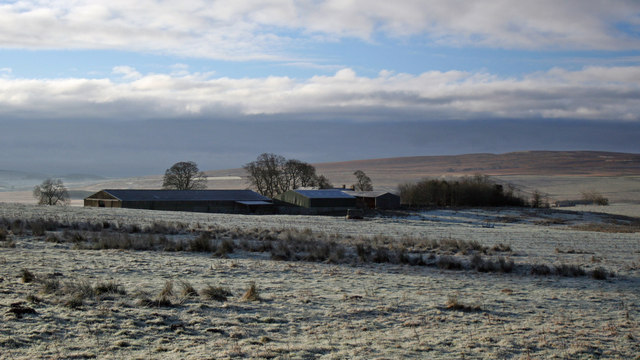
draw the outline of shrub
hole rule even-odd
[[[584,200],[588,201],[595,205],[599,205],[604,206],[609,205],[609,200],[600,193],[596,191],[584,191],[581,193],[583,200]]]

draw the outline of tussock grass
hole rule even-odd
[[[466,312],[473,312],[482,311],[482,308],[478,305],[468,305],[460,302],[458,295],[454,294],[453,295],[449,295],[446,303],[445,308],[449,310],[456,310]]]
[[[542,264],[535,264],[531,266],[531,271],[529,272],[533,275],[547,276],[552,274],[552,270],[549,266]]]
[[[555,265],[555,273],[560,276],[567,277],[574,277],[585,276],[586,272],[583,268],[578,265],[559,264],[561,265]]]
[[[209,285],[200,291],[201,296],[205,298],[210,300],[221,301],[227,301],[228,296],[229,298],[232,294],[229,290],[222,287],[216,287]]]
[[[126,291],[124,287],[120,284],[114,281],[109,281],[105,282],[101,282],[95,285],[94,290],[95,295],[99,296],[102,295],[126,295]]]
[[[191,285],[191,283],[185,280],[180,280],[179,283],[181,290],[180,294],[184,297],[196,297],[199,295],[197,290]]]
[[[262,300],[260,296],[259,291],[255,283],[256,282],[251,282],[248,288],[244,294],[241,299],[241,301],[245,302],[254,301],[260,301]]]
[[[491,254],[513,252],[511,245],[501,243],[488,247],[476,241],[450,238],[435,239],[411,237],[398,238],[380,235],[369,237],[356,237],[314,232],[308,229],[283,228],[279,229],[237,228],[227,228],[216,225],[205,227],[201,225],[193,227],[180,223],[156,222],[143,228],[135,224],[122,224],[107,222],[59,222],[42,219],[28,221],[2,219],[0,223],[0,239],[7,236],[7,228],[23,229],[25,225],[35,232],[64,229],[61,238],[51,232],[45,240],[51,242],[71,242],[76,249],[116,249],[158,251],[190,251],[211,253],[216,257],[225,257],[239,249],[252,252],[269,252],[272,260],[289,261],[303,261],[333,263],[352,263],[403,264],[414,266],[433,266],[446,270],[474,270],[482,273],[489,272],[509,273],[529,267],[525,264],[516,265],[513,261],[501,256],[492,259]],[[566,265],[551,266],[535,264],[524,271],[533,275],[588,276],[597,279],[610,277],[606,270],[589,272]],[[172,234],[181,234],[180,238],[168,239]],[[4,241],[3,246],[15,246]]]
[[[436,261],[436,266],[441,269],[452,270],[462,270],[464,267],[461,261],[451,256],[442,256]]]
[[[46,278],[41,281],[41,293],[46,294],[53,294],[57,292],[60,289],[61,285],[59,280],[55,278]]]
[[[23,283],[28,283],[33,282],[36,278],[36,277],[32,272],[27,269],[22,268],[20,272],[20,277]]]
[[[612,272],[610,272],[604,268],[600,266],[596,268],[591,272],[591,276],[593,279],[600,280],[605,280],[610,277],[614,277],[616,275]]]
[[[207,232],[203,232],[198,236],[188,242],[188,247],[190,251],[197,252],[212,252],[215,250],[215,246],[212,243],[211,234]]]

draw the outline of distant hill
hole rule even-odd
[[[619,176],[640,175],[640,154],[585,151],[526,151],[501,154],[471,154],[447,156],[423,156],[361,160],[315,164],[317,171],[325,175],[336,184],[353,182],[353,171],[358,169],[362,170],[380,185],[391,186],[404,182],[418,180],[426,177],[455,176],[481,174],[496,176],[516,175],[581,176]]]
[[[413,182],[428,177],[452,177],[477,174],[489,175],[501,181],[517,185],[524,191],[540,190],[558,199],[576,199],[583,190],[597,190],[603,192],[612,199],[618,201],[640,201],[640,154],[587,151],[524,151],[501,154],[472,154],[445,156],[418,156],[319,163],[314,164],[318,173],[327,176],[335,186],[349,186],[356,180],[352,173],[356,170],[362,170],[371,178],[375,189],[395,191],[400,183]],[[147,189],[160,188],[162,184],[162,175],[149,175],[149,176],[89,182],[83,185],[69,186],[74,190],[81,190],[91,192],[107,188],[118,188]],[[208,189],[242,189],[250,187],[243,168],[234,169],[206,171],[208,178]],[[31,174],[17,174],[17,179],[21,175],[35,181],[38,177]],[[0,193],[0,202],[5,198],[16,200]],[[25,198],[30,196],[30,192],[24,192]],[[0,185],[2,176],[0,171]]]

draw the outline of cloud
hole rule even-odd
[[[407,117],[426,120],[499,118],[518,119],[545,118],[565,119],[623,120],[640,121],[640,67],[588,67],[575,71],[557,68],[516,78],[507,78],[484,72],[432,71],[416,75],[383,71],[376,77],[359,76],[351,69],[345,68],[330,76],[315,76],[305,79],[295,79],[284,76],[274,76],[259,78],[229,78],[182,71],[169,74],[142,74],[130,67],[115,67],[114,72],[126,75],[120,80],[71,78],[59,79],[26,79],[0,78],[0,116],[29,119],[46,118],[113,119],[234,118],[262,115],[298,115],[302,118],[312,117],[317,120],[348,119],[364,121],[378,121]]]
[[[115,74],[120,74],[125,79],[138,79],[142,77],[142,75],[133,68],[128,66],[117,66],[112,69],[112,73]]]
[[[12,68],[4,67],[2,68],[0,68],[0,78],[5,78],[11,76],[13,72]]]
[[[517,2],[501,0],[481,1],[398,0],[391,2],[360,0],[299,0],[242,1],[238,0],[185,0],[178,2],[154,0],[124,1],[88,1],[58,2],[27,0],[0,4],[0,47],[8,48],[57,49],[112,49],[143,52],[166,53],[183,56],[235,60],[299,60],[300,56],[291,53],[302,42],[336,40],[347,37],[373,41],[378,37],[416,37],[447,46],[478,46],[498,48],[535,49],[640,50],[640,3],[634,0],[620,0],[604,2],[596,0],[546,0]]]

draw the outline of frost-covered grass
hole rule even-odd
[[[0,247],[0,349],[6,358],[303,358],[633,358],[640,352],[640,306],[640,233],[601,233],[571,229],[582,223],[607,223],[612,219],[599,214],[520,210],[442,210],[402,217],[349,221],[335,217],[225,215],[105,209],[63,208],[0,204],[0,218],[8,222],[5,242],[12,241],[15,247]],[[292,254],[309,252],[300,243],[328,240],[346,249],[342,262],[292,257],[289,261],[271,260],[271,249],[252,246],[266,242],[289,244]],[[88,248],[93,237],[110,236],[157,240],[159,245],[184,241],[185,248],[142,250],[130,248],[96,250]],[[401,247],[409,254],[425,253],[427,262],[430,255],[462,264],[463,269],[395,263],[376,251],[385,248],[389,259]],[[513,271],[484,271],[490,268],[509,268]],[[228,241],[225,250],[218,253],[221,242]],[[37,223],[35,236],[30,226]]]

